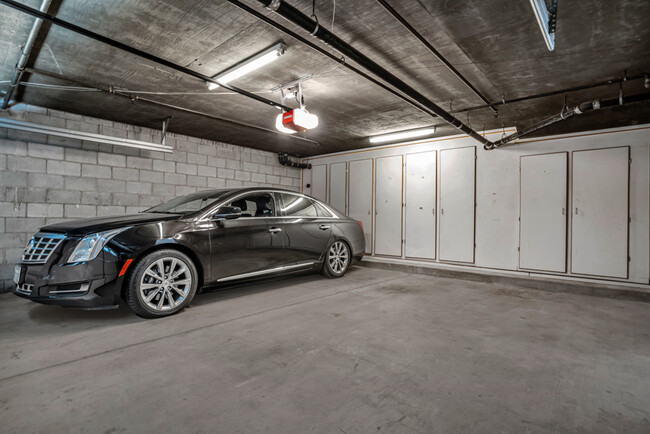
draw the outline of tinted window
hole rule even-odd
[[[211,191],[199,192],[176,198],[169,201],[146,210],[145,212],[160,213],[183,214],[187,214],[199,211],[213,204],[221,197],[230,192],[230,190],[213,190]]]
[[[266,193],[256,194],[247,195],[232,202],[227,205],[240,208],[242,212],[241,217],[270,217],[275,215],[273,198],[270,194]]]
[[[286,193],[279,193],[282,203],[281,214],[287,216],[317,217],[317,212],[314,203],[309,199],[305,197]]]
[[[332,213],[327,210],[323,205],[316,201],[314,201],[315,204],[317,209],[318,215],[321,217],[333,217]]]

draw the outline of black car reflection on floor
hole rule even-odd
[[[351,219],[326,204],[306,195],[280,189],[258,188],[245,188],[203,191],[177,198],[134,215],[90,218],[51,225],[42,228],[30,241],[14,274],[15,294],[40,303],[91,309],[117,308],[122,298],[140,316],[150,318],[171,315],[183,309],[201,289],[226,283],[306,271],[320,271],[326,276],[334,278],[343,276],[353,260],[361,260],[365,250],[365,240],[361,223]]]

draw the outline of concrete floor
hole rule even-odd
[[[192,306],[180,315],[162,320],[141,320],[125,308],[114,311],[86,312],[32,304],[9,294],[0,295],[0,432],[212,432],[333,433],[406,432],[650,432],[650,303],[527,290],[506,286],[356,267],[342,280],[328,280],[316,275],[242,287],[198,296]]]

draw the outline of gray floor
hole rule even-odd
[[[496,285],[357,267],[339,281],[310,276],[199,295],[191,308],[173,318],[143,321],[126,310],[88,312],[36,305],[9,294],[0,295],[0,432],[271,432],[275,433],[464,432],[650,432],[650,303],[534,291]]]

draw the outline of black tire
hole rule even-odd
[[[323,266],[321,272],[323,275],[329,278],[340,278],[346,273],[350,266],[351,260],[351,252],[349,246],[344,241],[338,240],[334,240],[328,247],[324,256]]]
[[[168,316],[177,313],[190,304],[196,293],[198,284],[198,275],[196,267],[191,259],[182,252],[171,249],[154,251],[140,259],[130,273],[127,281],[128,285],[125,292],[125,300],[130,308],[139,316],[145,318],[156,318]],[[161,265],[162,263],[162,273],[160,273]]]

